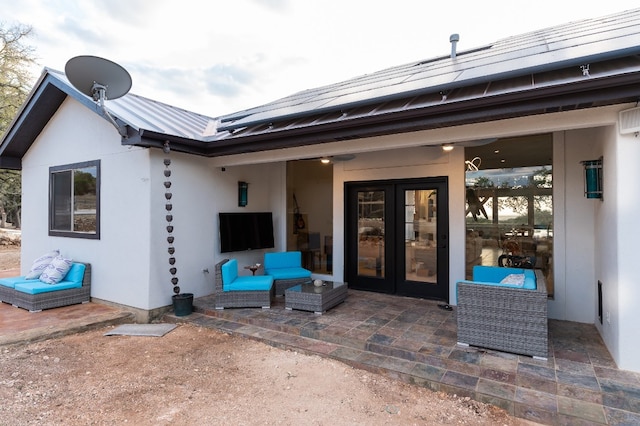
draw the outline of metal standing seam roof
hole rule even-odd
[[[503,39],[492,44],[458,52],[455,58],[448,55],[401,65],[326,86],[305,90],[264,105],[218,117],[208,117],[130,93],[118,99],[105,101],[105,106],[116,119],[127,126],[128,137],[122,139],[122,144],[160,148],[168,140],[173,150],[211,157],[435,128],[564,110],[637,101],[640,97],[640,8],[599,18],[587,19]],[[99,113],[94,101],[74,88],[62,72],[46,69],[0,143],[0,167],[18,167],[22,156],[68,95]]]
[[[22,157],[67,97],[72,97],[100,115],[100,111],[93,99],[83,94],[74,87],[62,72],[48,68],[45,68],[22,107],[0,140],[0,168],[20,169]],[[130,93],[122,97],[104,102],[107,109],[120,122],[127,126],[131,141],[140,141],[143,134],[153,135],[157,138],[183,141],[200,140],[210,133],[217,119],[192,112]]]
[[[217,119],[192,112],[130,93],[122,97],[114,100],[107,100],[105,104],[110,113],[128,125],[136,130],[143,130],[160,134],[164,134],[189,139],[201,139],[206,133],[206,129],[210,122],[215,122]],[[49,73],[64,82],[81,97],[89,98],[73,87],[63,72],[49,69]]]
[[[527,77],[570,66],[588,65],[591,61],[601,61],[640,52],[640,9],[599,18],[581,21],[507,38],[490,45],[458,53],[454,60],[449,56],[402,65],[328,86],[307,90],[262,106],[222,117],[219,130],[236,130],[256,125],[300,117],[310,114],[337,111],[435,93],[438,103],[455,102],[462,99],[449,96],[451,91],[463,87],[481,85],[484,90],[468,95],[486,97],[498,94],[502,91],[525,90],[544,86],[564,84],[583,79],[584,75],[578,71],[569,76],[541,79],[531,79]],[[524,77],[519,85],[504,88],[490,83],[500,80],[517,78]]]

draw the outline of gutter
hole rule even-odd
[[[330,122],[291,129],[286,126],[282,129],[234,136],[209,142],[173,137],[141,131],[139,139],[130,139],[127,144],[161,148],[165,140],[172,142],[172,150],[209,157],[214,157],[303,146],[361,138],[442,128],[512,118],[637,101],[640,97],[640,71],[607,78],[587,79],[575,83],[485,97],[464,101],[459,101],[371,116]]]

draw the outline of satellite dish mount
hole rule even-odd
[[[111,122],[123,138],[127,138],[128,134],[125,126],[117,122],[115,118],[109,113],[105,106],[105,100],[112,99],[116,99],[127,94],[131,87],[132,81],[128,72],[121,66],[111,61],[99,57],[91,56],[78,56],[69,60],[65,67],[66,76],[74,87],[84,94],[91,97],[99,105],[102,115]]]
[[[92,96],[94,100],[94,101],[98,102],[101,107],[104,107],[104,102],[106,98],[106,91],[107,87],[96,82],[95,81],[92,87]]]

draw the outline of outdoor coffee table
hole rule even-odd
[[[346,283],[336,282],[324,281],[323,285],[318,287],[311,282],[296,285],[285,290],[285,309],[290,310],[295,309],[300,310],[311,311],[317,314],[320,314],[344,301],[346,299],[348,287]]]

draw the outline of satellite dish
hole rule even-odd
[[[67,77],[74,87],[84,94],[93,97],[97,102],[101,98],[95,95],[104,88],[104,99],[116,99],[121,97],[128,93],[132,85],[132,80],[129,74],[124,68],[117,64],[106,59],[94,56],[78,56],[71,59],[66,63],[65,72]]]
[[[124,138],[128,137],[126,128],[115,120],[105,108],[104,101],[108,99],[116,99],[121,97],[128,93],[132,85],[132,80],[129,74],[124,68],[117,64],[106,59],[94,56],[78,56],[67,61],[65,68],[65,73],[68,79],[74,87],[84,94],[93,98],[99,105],[103,114],[117,129]]]

